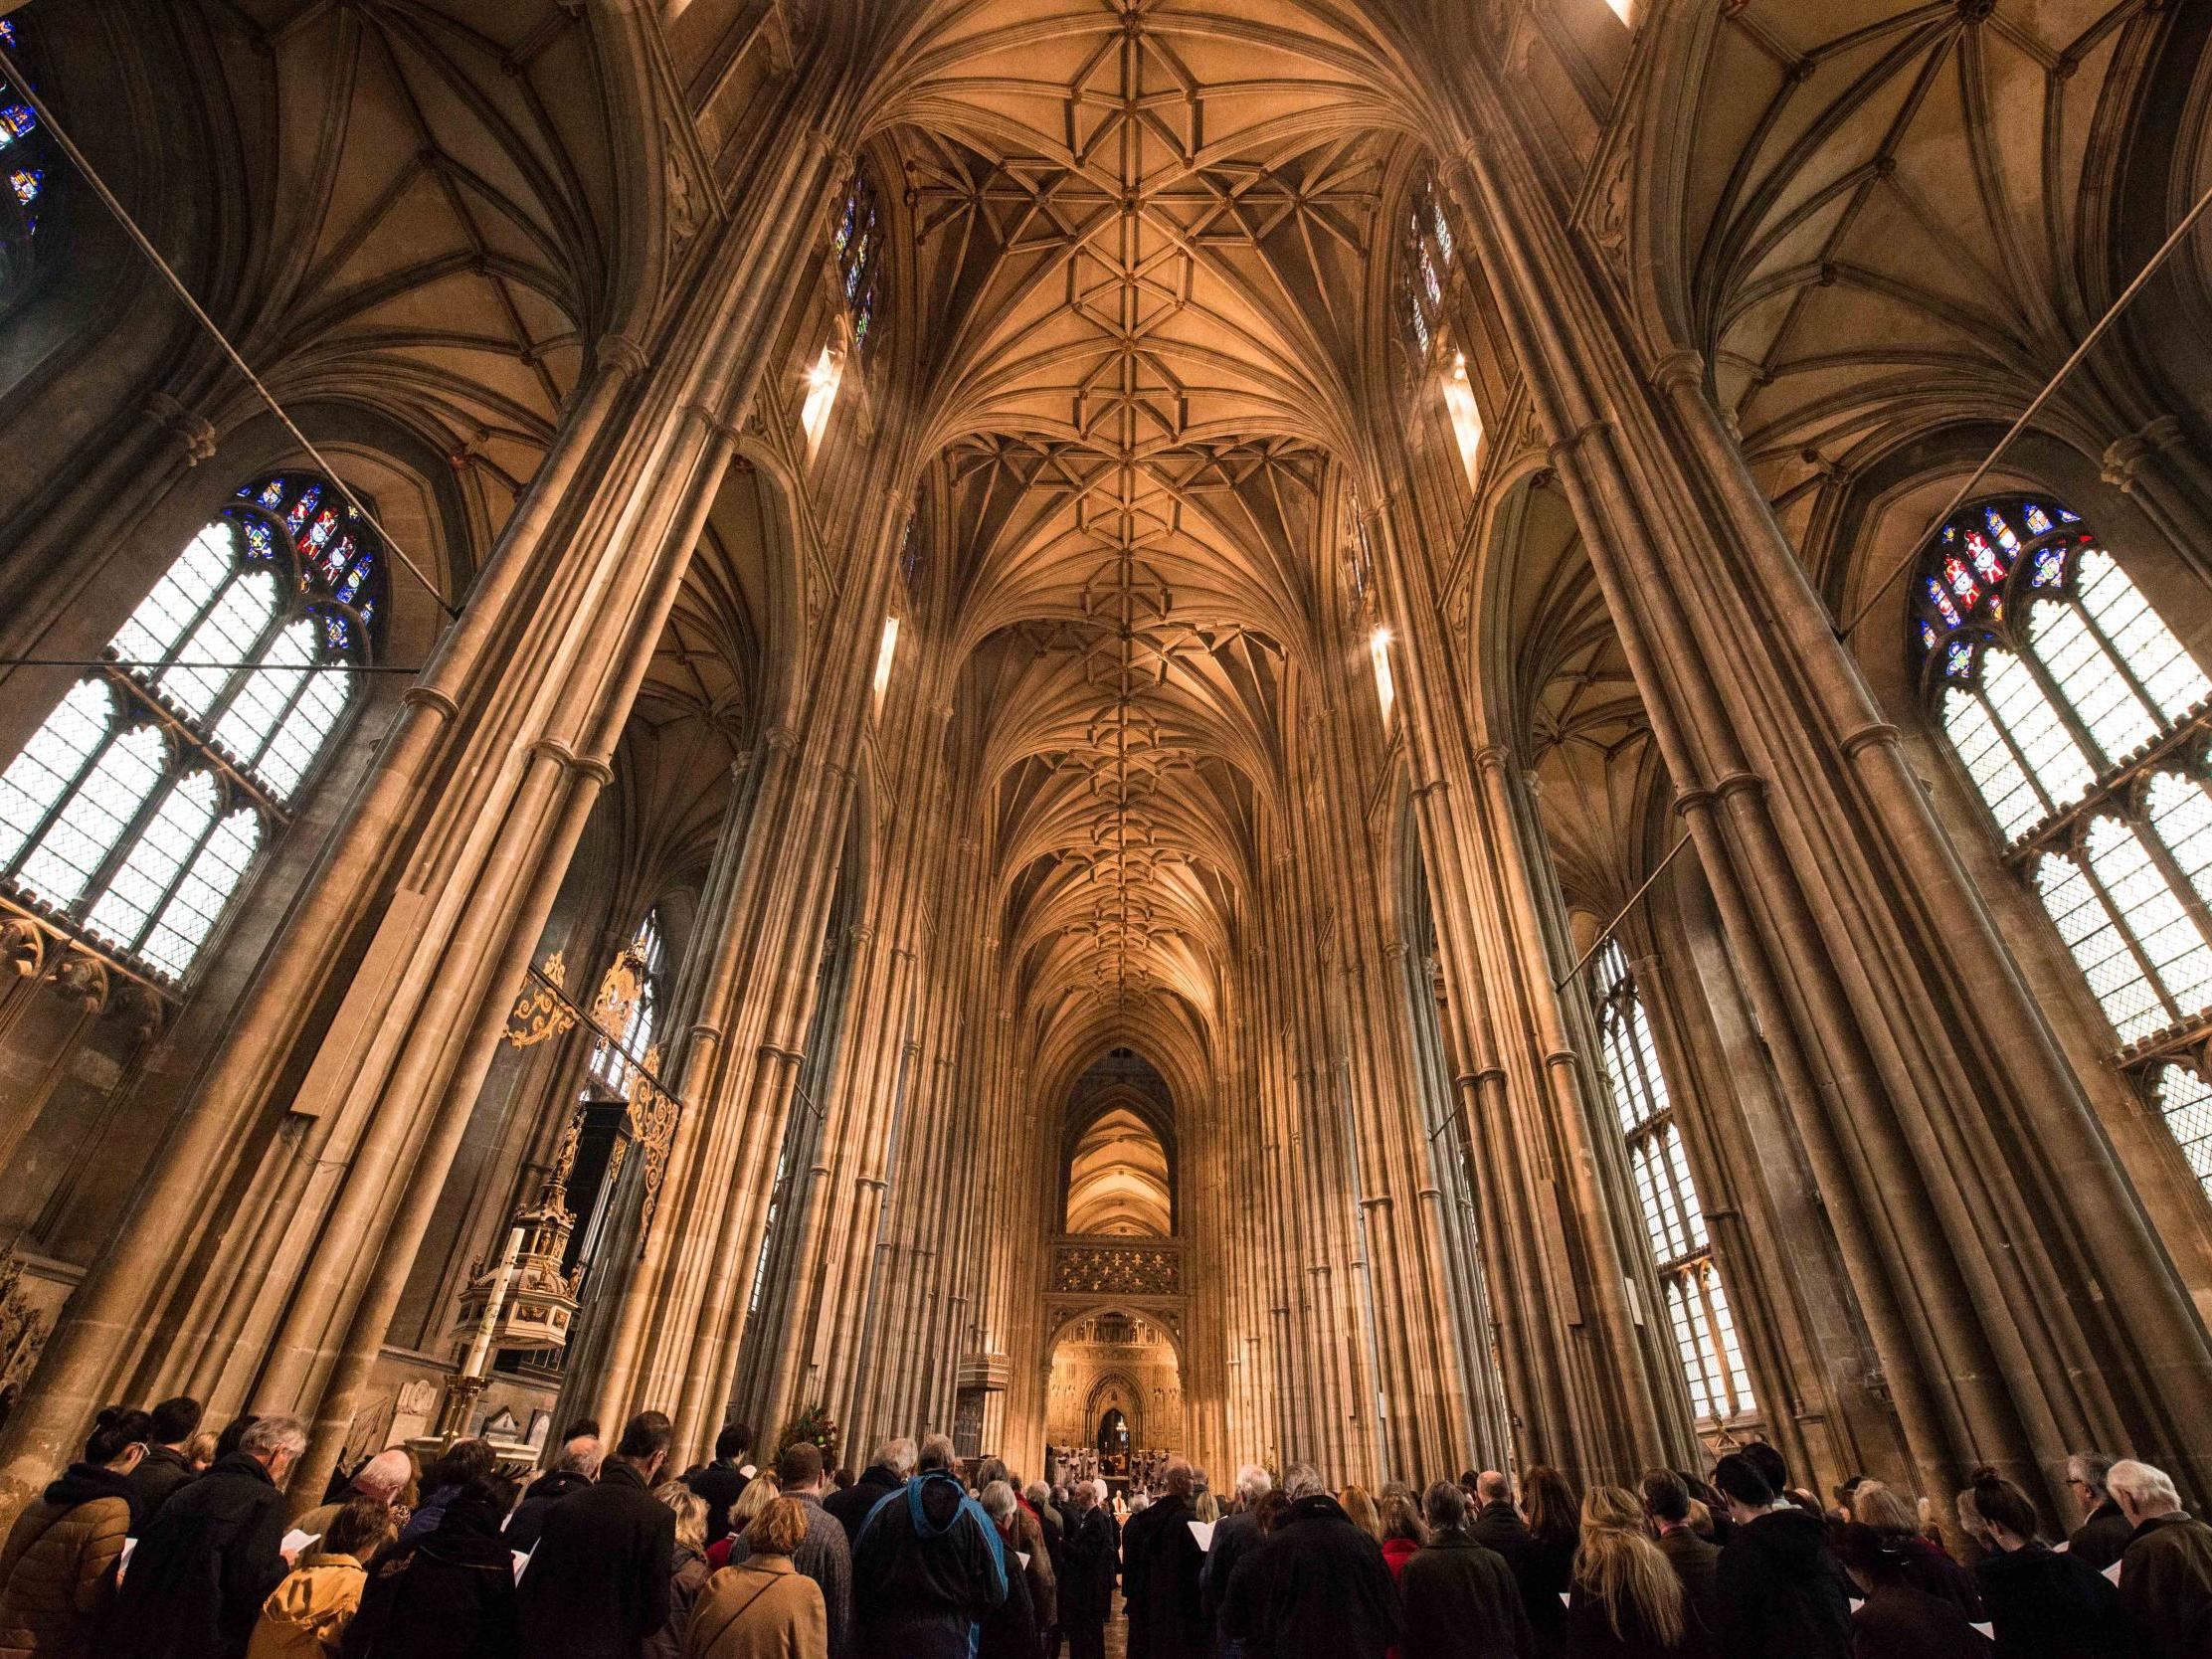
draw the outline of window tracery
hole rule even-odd
[[[2207,713],[2212,680],[2087,523],[2055,497],[2010,495],[1970,505],[1943,526],[1915,581],[1912,632],[1923,691],[1933,716],[1990,815],[2011,864],[2037,893],[2130,1060],[2162,1062],[2138,1068],[2138,1078],[2212,1195],[2212,1094],[2204,1084],[2204,1047],[2212,1035],[2212,799],[2208,799]]]
[[[1484,423],[1464,353],[1454,346],[1448,313],[1452,272],[1460,243],[1443,193],[1429,180],[1415,192],[1409,211],[1401,278],[1403,313],[1418,383],[1424,385],[1433,372],[1443,397],[1463,466],[1471,482],[1476,474],[1484,437]]]
[[[0,195],[0,304],[15,296],[32,269],[39,223],[49,203],[50,182],[54,179],[54,145],[34,109],[21,91],[0,74],[0,175],[5,175],[7,191]],[[0,44],[13,56],[22,53],[24,29],[16,19],[0,19]]]
[[[1653,1032],[1628,964],[1617,942],[1609,940],[1598,956],[1595,983],[1602,988],[1598,1015],[1607,1075],[1629,1157],[1630,1174],[1692,1404],[1701,1427],[1716,1428],[1755,1409],[1737,1331],[1658,1057]]]
[[[9,901],[162,983],[182,982],[264,841],[287,822],[289,806],[349,704],[358,664],[367,661],[381,589],[381,550],[365,522],[317,474],[284,472],[248,485],[173,561],[108,645],[106,666],[79,680],[0,776],[0,880]]]

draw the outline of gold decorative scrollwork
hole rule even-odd
[[[647,964],[644,951],[634,944],[618,954],[603,980],[590,1011],[590,1018],[601,1030],[627,1043],[634,1014],[645,994],[647,978]]]
[[[554,951],[535,975],[539,983],[527,989],[510,1014],[504,1039],[512,1046],[530,1047],[567,1031],[577,1022],[578,1014],[564,994],[565,964],[563,952]]]
[[[645,1161],[645,1194],[640,1236],[650,1231],[678,1115],[678,1103],[649,1080],[657,1074],[660,1058],[658,1044],[649,1047],[639,1070],[634,1072],[629,1099],[629,1118],[634,1137],[642,1144]]]

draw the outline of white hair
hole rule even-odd
[[[994,1480],[984,1487],[979,1500],[983,1509],[995,1522],[1013,1514],[1015,1502],[1012,1488],[1008,1482],[1003,1480]]]
[[[2126,1459],[2114,1464],[2106,1476],[2107,1489],[2117,1497],[2124,1497],[2134,1509],[2153,1515],[2165,1513],[2179,1508],[2179,1496],[2172,1480],[2164,1471],[2136,1460]]]
[[[1235,1479],[1235,1491],[1248,1504],[1255,1503],[1271,1489],[1273,1480],[1266,1469],[1254,1464],[1245,1464],[1238,1469]]]
[[[874,1462],[904,1476],[911,1476],[916,1459],[916,1444],[911,1438],[895,1437],[882,1442],[875,1450]]]
[[[1033,1507],[1048,1504],[1050,1500],[1050,1490],[1043,1481],[1029,1483],[1022,1494]]]
[[[239,1442],[239,1450],[247,1455],[266,1458],[279,1451],[288,1451],[295,1456],[304,1452],[308,1439],[306,1424],[296,1415],[278,1413],[260,1417],[245,1430]]]
[[[1103,1480],[1094,1478],[1085,1484],[1094,1502],[1101,1505],[1106,1504],[1109,1496],[1106,1484]]]
[[[1327,1485],[1320,1473],[1309,1463],[1293,1463],[1284,1470],[1283,1489],[1286,1498],[1294,1502],[1307,1497],[1328,1492]]]

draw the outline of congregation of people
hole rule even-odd
[[[1780,1453],[1757,1442],[1723,1456],[1706,1477],[1655,1468],[1636,1486],[1575,1486],[1554,1467],[1334,1492],[1312,1465],[1246,1466],[1223,1495],[1184,1458],[1164,1458],[1149,1492],[1111,1494],[1099,1478],[1025,1483],[997,1458],[962,1460],[947,1436],[886,1440],[859,1473],[829,1468],[820,1445],[798,1440],[756,1468],[747,1428],[725,1427],[710,1461],[669,1479],[670,1419],[647,1410],[603,1444],[598,1423],[579,1421],[550,1445],[527,1485],[510,1478],[490,1441],[456,1440],[426,1468],[403,1446],[369,1455],[296,1518],[284,1492],[307,1429],[293,1416],[243,1417],[209,1436],[194,1400],[170,1399],[152,1410],[105,1409],[77,1460],[18,1515],[0,1552],[0,1659],[1103,1659],[1118,1592],[1130,1659],[2212,1659],[2212,1528],[2186,1512],[2170,1478],[2145,1463],[2081,1454],[2067,1468],[2086,1520],[2060,1539],[2024,1490],[1991,1468],[1972,1471],[1947,1541],[1929,1506],[1880,1481],[1853,1478],[1824,1503],[1792,1485]]]

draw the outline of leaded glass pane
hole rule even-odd
[[[164,670],[157,685],[188,718],[201,719],[211,712],[238,670],[228,665],[254,661],[259,642],[276,616],[276,583],[274,575],[264,568],[236,575],[176,653],[180,665]]]
[[[44,822],[84,772],[106,735],[114,715],[114,694],[98,680],[87,679],[77,683],[0,777],[0,871],[11,866]]]
[[[1741,1344],[1720,1274],[1709,1266],[1705,1271],[1705,1287],[1720,1344],[1722,1359],[1733,1389],[1737,1411],[1753,1409],[1754,1401]]]
[[[218,824],[183,876],[141,948],[141,955],[159,971],[181,978],[244,877],[261,840],[261,820],[249,809],[239,809]]]
[[[88,925],[94,934],[126,951],[134,951],[151,918],[165,902],[181,870],[193,858],[216,814],[219,790],[212,774],[196,770],[170,788],[130,847],[122,863],[89,917]]]
[[[2150,986],[2116,920],[2084,870],[2074,859],[2053,852],[2042,859],[2038,872],[2038,893],[2104,1011],[2125,1042],[2161,1028],[2168,1020],[2155,990]]]
[[[169,656],[230,576],[235,559],[232,531],[224,522],[207,525],[165,572],[114,639],[111,647],[117,658],[126,662],[158,663]]]
[[[214,733],[215,742],[248,767],[257,770],[294,697],[300,692],[315,658],[315,623],[304,616],[285,626],[261,659],[264,665],[245,678]],[[272,781],[279,795],[287,794],[320,743],[319,730],[310,742],[287,745],[287,761],[280,769],[284,782]]]
[[[1942,704],[1944,731],[1991,812],[2006,842],[2012,841],[2047,816],[2047,805],[2007,744],[1979,694],[1954,685],[1945,691]]]
[[[81,896],[103,861],[120,840],[160,779],[167,755],[160,731],[144,725],[106,746],[50,830],[24,857],[15,878],[19,885],[44,902],[58,908],[69,906]]]
[[[2166,1124],[2195,1175],[2204,1186],[2208,1197],[2212,1197],[2212,1086],[2194,1068],[2170,1064],[2160,1069],[2155,1086],[2156,1102]]]
[[[2113,818],[2100,818],[2091,828],[2086,843],[2091,865],[2168,997],[2172,1011],[2138,1014],[2134,1027],[2121,1027],[2122,1040],[2132,1040],[2161,1028],[2174,1018],[2191,1016],[2212,1004],[2212,949],[2135,829]]]
[[[2097,772],[2028,665],[2010,650],[1992,648],[1986,653],[1982,687],[1994,717],[2009,735],[2054,809],[2062,809],[2083,799],[2094,785]]]
[[[2212,684],[2182,644],[2110,554],[2100,548],[2085,549],[2078,563],[2078,591],[2081,604],[2149,692],[2160,716],[2167,722],[2178,721],[2212,694]]]
[[[2107,764],[2118,763],[2153,740],[2160,730],[2156,717],[2134,692],[2119,665],[2090,630],[2081,612],[2063,601],[2047,600],[2037,603],[2030,619],[2030,647],[2045,664],[2060,692],[2099,746]]]
[[[2212,798],[2201,783],[2176,773],[2161,772],[2152,779],[2144,801],[2153,832],[2169,851],[2184,878],[2204,901],[2212,905]]]
[[[1680,1276],[1664,1280],[1664,1293],[1694,1415],[1701,1420],[1717,1420],[1721,1414],[1716,1405],[1712,1381],[1707,1372],[1704,1346],[1699,1337],[1700,1315],[1693,1305],[1689,1288]]]
[[[305,685],[289,714],[276,730],[256,767],[257,774],[279,799],[288,799],[317,755],[351,697],[352,671],[344,666],[325,666],[308,673]]]

